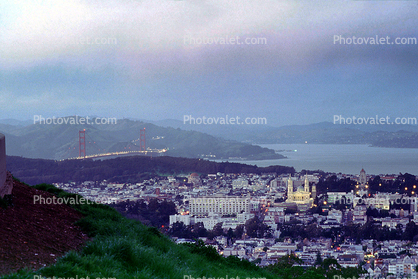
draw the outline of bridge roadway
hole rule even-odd
[[[150,149],[152,150],[140,151],[123,151],[115,152],[103,153],[99,154],[87,155],[84,157],[78,157],[65,159],[65,160],[78,159],[98,158],[105,157],[114,156],[133,155],[139,155],[150,156],[159,154],[164,153],[168,150],[165,149]]]

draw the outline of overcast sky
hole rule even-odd
[[[33,119],[34,115],[53,116],[83,115],[160,120],[168,118],[182,120],[184,115],[215,117],[231,116],[250,117],[266,117],[269,125],[305,124],[333,120],[333,115],[366,117],[371,116],[418,117],[418,44],[395,44],[396,37],[418,38],[418,1],[320,1],[238,0],[161,1],[93,0],[84,1],[64,0],[0,1],[0,118]],[[334,43],[335,37],[352,38],[389,37],[389,45],[347,44]],[[221,44],[223,39],[238,36],[241,44]],[[261,39],[261,44],[245,44],[245,38]],[[201,38],[211,39],[213,44],[198,44]]]

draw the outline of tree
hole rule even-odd
[[[222,236],[224,234],[222,226],[222,224],[224,223],[220,222],[218,223],[214,226],[214,227],[212,231],[215,237],[216,236]]]
[[[322,257],[319,251],[318,251],[316,256],[315,265],[316,266],[321,266],[323,261]]]
[[[232,240],[234,237],[235,236],[233,231],[232,228],[229,228],[227,232],[227,238],[230,240]]]
[[[182,222],[176,222],[174,223],[173,223],[169,231],[170,234],[175,237],[185,237],[187,229],[184,223]]]
[[[341,269],[341,267],[339,263],[338,263],[336,259],[332,258],[328,258],[324,259],[321,266],[325,271],[329,271],[331,269]]]
[[[204,226],[203,222],[199,222],[193,225],[193,231],[197,238],[198,237],[206,237],[207,235],[207,231],[205,227]]]
[[[244,225],[238,225],[235,229],[234,234],[236,238],[242,238],[242,236],[244,232]]]
[[[262,222],[256,216],[251,219],[247,220],[246,224],[245,222],[245,228],[248,236],[255,238],[262,238],[269,231],[269,227],[265,224]]]
[[[418,234],[418,228],[414,222],[412,221],[410,221],[406,226],[402,236],[403,241],[404,240],[408,240],[412,241],[414,237],[414,236]]]
[[[302,264],[303,262],[302,260],[295,255],[293,254],[290,254],[283,256],[278,259],[277,263],[273,264],[275,265],[270,265],[271,267],[280,269],[289,268],[296,264]]]

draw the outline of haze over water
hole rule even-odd
[[[395,148],[370,147],[367,145],[347,144],[343,145],[325,144],[263,144],[259,146],[270,148],[276,150],[287,150],[279,153],[289,158],[282,159],[255,161],[235,161],[237,162],[255,165],[262,167],[273,165],[278,165],[293,166],[298,172],[303,169],[312,170],[321,170],[329,172],[352,174],[358,174],[363,167],[368,174],[391,174],[408,173],[418,175],[418,149]]]

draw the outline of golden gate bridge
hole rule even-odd
[[[133,155],[154,156],[158,156],[166,152],[168,149],[154,149],[146,148],[146,139],[145,128],[140,130],[140,135],[139,139],[131,141],[132,144],[127,148],[130,149],[133,147],[139,148],[139,150],[130,150],[122,151],[106,152],[104,148],[102,148],[87,134],[85,129],[79,131],[78,147],[79,151],[79,156],[64,159],[64,160],[79,159],[97,158],[115,156]],[[86,139],[86,135],[91,139],[88,143],[96,147],[101,153],[87,155],[86,148],[87,143]],[[140,142],[139,146],[134,143],[138,141]],[[70,146],[69,151],[72,150]]]

